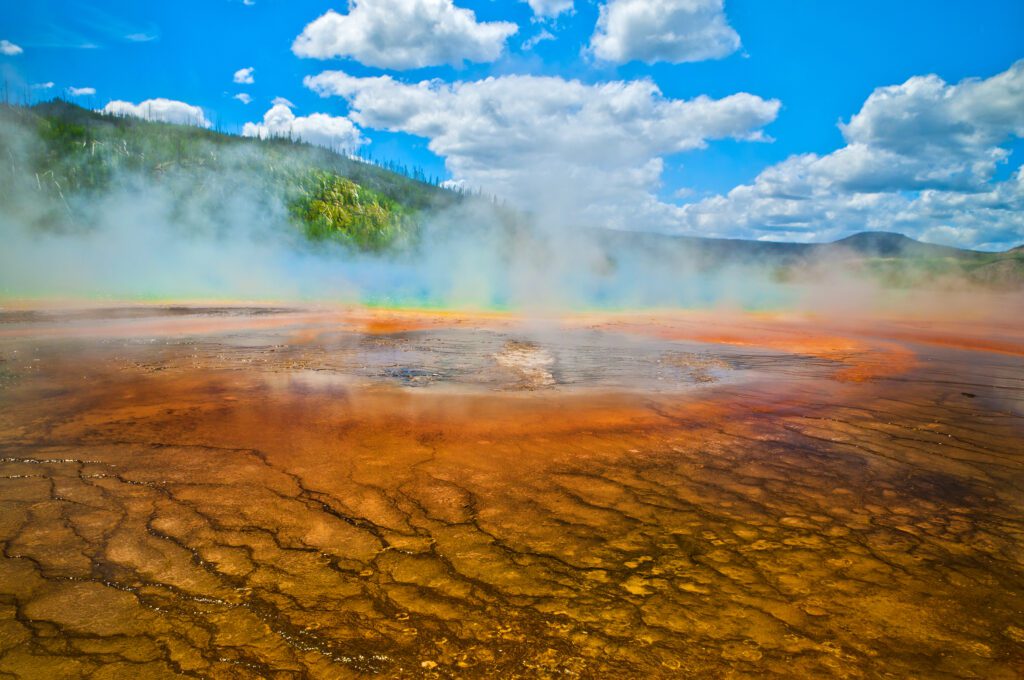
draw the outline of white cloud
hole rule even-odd
[[[19,46],[3,38],[0,42],[0,54],[10,56],[14,56],[23,53],[23,49]]]
[[[574,8],[574,0],[525,0],[529,5],[534,14],[538,17],[545,18],[553,18],[565,12],[572,12]]]
[[[125,35],[125,39],[132,42],[150,42],[158,39],[159,35],[156,33],[136,32]]]
[[[238,93],[232,97],[237,100],[242,102],[243,104],[247,104],[251,103],[252,99],[250,95],[246,93]]]
[[[665,155],[704,147],[710,139],[763,140],[761,128],[776,117],[780,103],[742,93],[716,100],[703,96],[688,101],[665,98],[652,81],[609,82],[593,85],[554,77],[506,76],[471,82],[444,83],[436,80],[407,85],[389,77],[357,78],[335,70],[305,79],[305,85],[323,95],[340,95],[349,101],[351,118],[362,126],[404,132],[429,139],[429,148],[443,158],[453,178],[550,214],[564,210],[564,218],[618,226],[655,222],[663,226],[666,208],[655,197]]]
[[[901,85],[879,88],[870,95],[860,111],[846,125],[839,125],[848,146],[831,155],[828,169],[848,188],[859,189],[978,188],[989,180],[997,165],[1007,158],[1008,152],[1000,146],[1010,136],[1024,137],[1024,61],[1019,61],[1006,71],[986,80],[968,79],[957,85],[949,85],[936,75],[913,77]]]
[[[31,89],[51,89],[55,86],[55,82],[49,81],[48,82],[36,83],[31,85]]]
[[[272,101],[272,105],[275,106],[279,105],[283,105],[290,108],[294,108],[294,104],[285,98],[277,96]]]
[[[450,179],[440,182],[440,187],[453,191],[461,192],[467,190],[467,183],[463,180],[455,180]]]
[[[477,22],[474,12],[455,6],[451,0],[350,0],[348,14],[340,14],[331,10],[307,25],[291,47],[296,55],[321,59],[338,58],[352,58],[368,66],[396,69],[410,69],[442,64],[461,65],[464,61],[487,62],[496,60],[504,51],[506,39],[518,31],[516,24],[508,22]]]
[[[999,247],[1024,240],[1024,172],[1020,168],[1008,181],[992,181],[998,165],[1008,160],[1007,142],[1024,136],[1024,60],[1005,71],[985,80],[969,79],[952,86],[933,75],[910,78],[904,84],[876,89],[847,124],[839,124],[847,145],[824,156],[803,153],[763,170],[751,183],[682,208],[680,224],[684,230],[698,233],[735,234],[816,241],[866,229],[901,231],[909,235],[980,247]]]
[[[142,101],[138,104],[117,100],[109,102],[101,111],[106,114],[141,118],[147,120],[188,125],[207,128],[212,126],[211,122],[206,118],[202,108],[179,101],[159,98]]]
[[[254,83],[254,76],[253,78],[254,69],[252,66],[247,68],[243,68],[236,71],[233,76],[233,82],[239,84],[250,84]]]
[[[305,117],[296,117],[290,108],[291,104],[279,97],[264,115],[262,123],[244,123],[242,136],[265,138],[272,137],[284,137],[303,141],[311,144],[328,148],[343,153],[352,153],[368,141],[350,119],[342,116],[338,117],[320,113],[315,113]]]
[[[549,40],[554,40],[555,36],[546,29],[542,29],[539,33],[529,38],[522,43],[522,48],[525,50],[532,50],[538,43]]]
[[[96,94],[96,89],[92,87],[72,87],[67,87],[67,93],[71,96],[75,97],[80,96],[88,96]]]
[[[767,240],[828,241],[863,230],[895,231],[926,240],[987,249],[1002,249],[1024,242],[1024,171],[1019,168],[1009,180],[993,183],[983,192],[962,192],[930,189],[918,192],[889,192],[857,193],[825,188],[806,195],[786,195],[775,192],[765,172],[751,184],[738,186],[725,195],[716,196],[680,208],[680,231],[704,235],[743,236]]]
[[[680,63],[722,58],[738,50],[741,43],[739,36],[728,23],[724,13],[723,0],[610,0],[601,7],[596,28],[589,45],[596,58],[620,64],[631,61]]]

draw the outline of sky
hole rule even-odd
[[[238,135],[288,134],[345,152],[422,168],[427,175],[497,195],[560,224],[771,240],[826,241],[867,229],[896,231],[932,242],[997,251],[1024,243],[1024,4],[1018,0],[821,2],[817,0],[493,0],[186,0],[170,3],[37,1],[0,3],[0,68],[9,98],[39,100],[60,96],[98,110],[199,125]]]

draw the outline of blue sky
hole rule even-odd
[[[368,155],[423,167],[428,174],[451,178],[520,200],[538,189],[521,177],[539,174],[530,164],[554,167],[574,187],[588,166],[578,161],[555,162],[538,150],[519,146],[502,153],[450,126],[474,127],[464,107],[490,97],[481,109],[509,107],[511,99],[558,91],[562,82],[656,84],[649,124],[667,123],[661,103],[749,94],[760,99],[742,112],[743,122],[719,135],[711,124],[690,142],[677,144],[669,136],[687,137],[689,128],[673,128],[666,137],[636,152],[623,140],[609,141],[609,154],[594,159],[595,177],[618,183],[615,167],[632,168],[633,186],[598,211],[615,227],[817,241],[857,230],[865,215],[848,197],[865,198],[863,179],[789,160],[812,153],[832,168],[833,152],[859,144],[889,155],[895,147],[867,125],[861,138],[845,137],[836,123],[850,121],[879,87],[904,85],[911,78],[935,74],[945,86],[933,95],[950,100],[976,96],[954,88],[966,78],[985,80],[1009,71],[1024,54],[1024,3],[1014,0],[979,2],[905,0],[845,2],[797,0],[700,0],[708,9],[698,16],[671,14],[674,0],[537,1],[537,6],[573,5],[554,17],[538,16],[527,2],[475,0],[413,0],[472,10],[471,39],[432,36],[431,26],[417,39],[464,46],[468,57],[450,65],[430,56],[442,48],[417,45],[426,63],[382,63],[409,46],[388,44],[412,34],[387,5],[400,0],[361,0],[365,9],[379,2],[399,35],[385,35],[368,20],[367,36],[315,34],[342,47],[332,52],[316,42],[313,56],[300,56],[292,43],[331,8],[344,18],[352,11],[344,2],[211,0],[158,3],[38,0],[0,4],[0,38],[22,51],[0,55],[0,67],[14,97],[65,96],[97,109],[114,100],[136,103],[161,97],[199,107],[214,127],[239,134],[247,123],[260,123],[277,97],[289,101],[289,125],[316,113],[351,118],[321,130],[322,119],[308,123],[309,134],[336,134]],[[875,224],[937,241],[995,249],[1024,241],[1014,182],[1024,148],[1019,139],[1024,123],[1003,118],[999,128],[985,129],[985,144],[918,159],[910,151],[879,165],[907,162],[915,174],[883,187],[891,218]],[[552,77],[556,80],[452,97],[442,86],[424,106],[443,103],[450,127],[436,134],[420,121],[394,119],[385,109],[416,94],[410,87],[427,80],[473,83],[492,76],[502,82],[516,75]],[[775,170],[800,174],[786,182],[819,187],[790,206],[762,186]],[[961,206],[962,214],[946,218],[955,197],[999,193],[981,208],[1009,201],[1011,214],[981,219],[979,209]],[[710,56],[667,44],[649,53],[668,26],[695,43],[718,31]],[[615,3],[629,22],[617,38],[610,18],[605,31],[614,47],[595,47],[600,13],[612,14]],[[522,120],[507,128],[502,118],[484,121],[495,138],[529,137],[536,133]],[[1005,156],[966,180],[959,164],[991,156],[994,148]],[[606,97],[597,91],[567,92],[566,112],[587,108],[578,97]],[[928,191],[944,192],[944,208],[919,216]],[[325,71],[341,71],[350,80],[303,84]],[[923,179],[922,168],[944,163],[951,169],[940,178]],[[400,86],[378,93],[373,78],[384,74]],[[600,186],[573,197],[580,205],[593,205]],[[730,191],[746,185],[759,199],[731,198]],[[241,68],[252,68],[252,83],[236,83],[232,77]],[[605,128],[596,127],[587,143],[600,149]],[[653,22],[634,18],[652,6],[659,19]],[[71,97],[69,88],[93,88],[95,93]],[[951,116],[978,109],[958,104]],[[502,35],[481,39],[486,25]],[[1012,91],[1017,80],[1007,77],[1004,89]],[[543,31],[552,37],[530,45]],[[692,115],[725,116],[717,110]],[[919,212],[908,220],[907,204]],[[572,134],[576,123],[555,135]],[[770,112],[761,102],[778,102]]]

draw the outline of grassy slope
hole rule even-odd
[[[30,108],[0,106],[0,145],[9,147],[0,167],[0,206],[25,199],[25,191],[38,193],[34,199],[54,207],[35,217],[40,228],[65,228],[80,218],[74,198],[87,198],[139,180],[173,185],[182,195],[207,195],[212,204],[243,188],[281,198],[294,222],[313,240],[335,239],[362,249],[379,250],[414,236],[416,214],[460,201],[458,194],[361,161],[350,159],[327,150],[284,139],[258,140],[223,134],[199,128],[102,115],[56,99]]]

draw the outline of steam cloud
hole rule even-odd
[[[839,298],[853,305],[878,300],[874,285],[830,265],[813,264],[815,285],[810,287],[779,280],[770,264],[755,261],[709,267],[700,253],[640,235],[560,228],[543,214],[515,220],[489,202],[470,198],[426,218],[416,245],[388,256],[359,253],[339,245],[311,245],[290,219],[281,197],[269,189],[252,147],[208,150],[228,157],[217,172],[192,169],[166,172],[157,179],[126,171],[105,191],[61,196],[60,202],[42,201],[38,176],[14,174],[1,201],[0,299],[41,299],[306,301],[484,308],[502,307],[541,313],[600,307],[618,309],[718,305],[771,308],[805,305],[834,308]],[[0,125],[0,138],[14,166],[21,167],[39,140],[24,133],[24,128]],[[39,228],[55,211],[72,216],[61,229]]]

